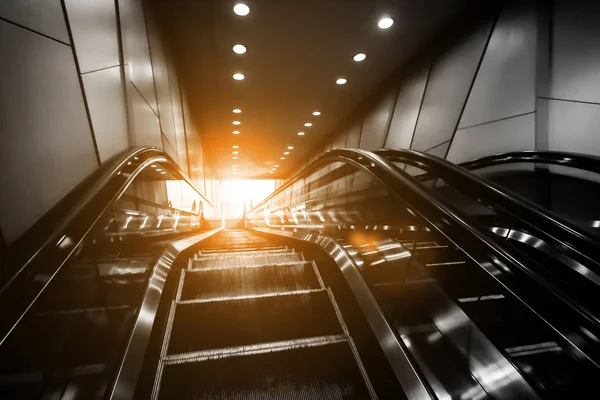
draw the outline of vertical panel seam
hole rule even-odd
[[[143,0],[140,0],[141,9],[143,14],[145,31],[146,41],[148,48],[149,59],[153,77],[152,78],[153,86],[153,90],[155,95],[156,105],[156,109],[157,109],[156,113],[159,120],[159,125],[162,135],[162,120],[160,116],[160,110],[157,90],[156,89],[156,81],[154,68],[154,64],[152,60],[152,52],[150,42],[146,12]],[[152,107],[146,99],[146,101],[152,110]],[[140,90],[140,94],[144,97],[142,93]]]
[[[362,140],[363,128],[366,117],[366,113],[360,121],[360,126],[359,139],[357,147],[358,148],[360,149],[360,147]]]
[[[101,164],[101,160],[94,130],[92,122],[91,115],[82,77],[76,50],[75,47],[74,40],[66,8],[65,0],[61,0],[61,5],[68,35],[71,44],[70,45],[72,52],[74,62],[83,102],[89,127],[97,163],[99,165]]]
[[[382,145],[383,148],[386,148],[386,145],[389,134],[390,126],[391,128],[391,123],[395,114],[397,103],[402,85],[401,84],[395,89],[397,90],[395,98],[390,115],[386,124],[386,127],[384,139]]]
[[[494,32],[500,15],[503,10],[499,9],[496,14],[483,49],[475,71],[472,79],[466,96],[460,112],[455,126],[453,130],[452,135],[450,139],[450,143],[447,149],[443,158],[447,159],[448,155],[457,131],[461,120],[465,110],[478,75],[483,61],[487,52],[489,44]]]
[[[181,107],[181,113],[183,128],[186,155],[188,172],[189,176],[192,177],[191,170],[190,157],[188,141],[187,136],[187,125],[185,119],[184,104],[184,100],[183,95],[181,90],[179,90],[180,103]],[[181,81],[178,76],[178,87],[181,88]]]

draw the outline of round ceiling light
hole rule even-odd
[[[315,116],[320,116],[321,114],[321,112],[319,111],[315,111],[311,114]]]
[[[232,112],[238,114],[242,112],[242,110],[240,109],[233,109]]]
[[[238,151],[234,151],[233,150],[232,154],[236,155],[240,153]]]
[[[289,146],[286,148],[290,150],[294,149],[294,146]]]
[[[336,80],[336,84],[341,85],[343,85],[347,83],[347,79],[343,78],[339,78]]]
[[[233,49],[234,53],[241,55],[242,54],[246,53],[247,49],[244,45],[240,44],[235,44],[237,45],[234,45],[232,49]]]
[[[285,157],[280,157],[280,160],[285,160]]]
[[[290,153],[287,151],[282,154],[286,155],[289,155]]]
[[[245,78],[243,74],[239,73],[235,73],[233,76],[233,79],[236,80],[240,81],[244,79]]]
[[[240,147],[237,145],[233,145],[232,148],[237,149]]]
[[[233,156],[232,159],[236,160],[239,158],[237,156]]]
[[[235,129],[232,133],[235,135],[241,134],[240,133],[240,131],[236,130]]]
[[[303,125],[306,127],[311,127],[312,125],[312,123],[308,122]]]
[[[239,3],[235,5],[233,9],[234,13],[239,16],[245,16],[249,14],[250,10],[250,9],[246,4],[242,3]]]
[[[305,135],[305,133],[303,132],[298,132],[298,134],[296,135],[301,136]]]
[[[271,174],[274,174],[275,171],[271,170],[273,171],[270,171]]]
[[[365,60],[367,56],[363,53],[359,53],[355,55],[354,54],[353,60],[357,62],[360,62]]]
[[[378,22],[378,27],[381,29],[388,29],[392,26],[394,22],[392,18],[386,17],[382,17]]]
[[[277,164],[274,165],[275,169],[276,168],[280,166]]]
[[[237,165],[235,164],[231,166],[233,167],[231,168],[237,168]]]
[[[239,125],[242,123],[239,121],[233,121],[233,125]]]

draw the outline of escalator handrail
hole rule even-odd
[[[325,165],[337,162],[350,163],[366,171],[388,188],[391,192],[406,200],[420,217],[440,232],[451,243],[463,250],[494,279],[524,305],[543,320],[575,350],[585,354],[569,334],[574,331],[580,331],[582,327],[600,333],[600,319],[586,308],[536,272],[541,266],[538,261],[527,255],[516,251],[507,243],[498,239],[496,235],[470,218],[461,215],[451,206],[444,204],[412,177],[387,161],[382,156],[360,149],[336,149],[322,155],[290,179],[264,200],[250,210],[247,215],[252,214],[277,195],[292,185]],[[505,269],[507,265],[513,267],[508,270],[519,271],[530,278],[528,284],[531,289],[526,292],[522,287],[519,294],[506,282],[514,278],[498,274],[498,270]],[[539,289],[554,296],[555,301],[547,297],[542,303],[530,294]],[[557,312],[553,307],[557,307],[570,312]],[[541,307],[545,310],[542,316],[537,307]],[[538,306],[531,306],[530,302],[537,302]],[[597,365],[599,360],[593,360],[586,356]],[[546,301],[555,304],[548,307]],[[473,258],[473,253],[479,258]],[[564,319],[567,314],[571,316]]]
[[[16,271],[0,290],[0,346],[4,341],[32,306],[56,274],[76,250],[87,234],[105,211],[109,209],[121,196],[140,172],[151,164],[159,162],[167,166],[168,170],[187,182],[210,206],[214,206],[196,187],[171,157],[160,149],[155,147],[141,147],[128,150],[108,160],[69,193],[22,236],[21,240],[30,238],[29,234],[33,233],[44,237],[33,248],[25,246],[19,250],[28,250],[24,255],[23,251],[12,255],[12,261],[17,264]],[[29,291],[25,289],[33,279],[40,284]]]
[[[559,246],[565,246],[586,260],[587,264],[595,267],[594,273],[600,276],[600,267],[595,256],[600,254],[600,243],[596,237],[580,227],[520,196],[506,191],[498,185],[468,171],[462,167],[433,155],[412,150],[396,149],[383,149],[374,152],[389,160],[400,161],[408,161],[415,167],[423,166],[426,171],[432,170],[435,176],[443,179],[452,185],[457,183],[463,187],[470,187],[470,192],[477,195],[498,205],[526,223],[533,229],[551,236]],[[543,152],[543,158],[559,160],[564,153],[559,156],[553,157],[551,152]],[[535,159],[535,155],[529,154]],[[517,153],[525,156],[524,153]]]
[[[483,168],[493,166],[511,163],[534,163],[549,164],[565,166],[597,173],[600,173],[600,157],[584,154],[567,152],[549,151],[521,151],[517,152],[511,152],[501,153],[457,164],[469,170],[474,170]]]

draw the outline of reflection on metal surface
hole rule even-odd
[[[409,400],[426,399],[432,399],[423,382],[409,360],[407,355],[396,337],[393,329],[389,324],[354,262],[342,246],[331,238],[320,234],[283,231],[271,229],[255,228],[258,231],[318,244],[333,258],[345,277],[349,285],[357,298],[362,309],[368,321],[393,369]]]
[[[151,332],[167,275],[174,261],[179,253],[222,230],[222,226],[211,231],[193,236],[171,243],[157,261],[154,267],[145,292],[143,301],[131,334],[125,354],[121,362],[118,373],[111,391],[110,399],[131,399],[133,396]]]

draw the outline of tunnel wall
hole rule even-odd
[[[535,1],[507,2],[493,12],[477,13],[463,19],[436,39],[434,43],[411,59],[375,98],[368,106],[355,111],[312,152],[310,159],[305,159],[303,165],[330,149],[340,147],[357,147],[369,150],[381,148],[408,148],[426,152],[457,162],[506,151],[541,149],[572,151],[600,155],[600,135],[597,128],[600,124],[600,25],[600,2],[557,0],[553,2]]]
[[[196,182],[201,190],[205,190],[202,143],[191,121],[175,70],[153,19],[140,0],[3,0],[0,4],[0,167],[0,244],[8,246],[103,161],[132,146],[152,145],[164,149]]]

